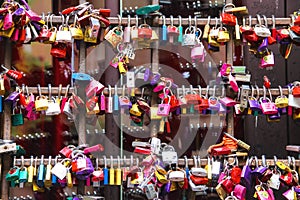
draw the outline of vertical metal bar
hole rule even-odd
[[[1,156],[1,163],[2,167],[1,176],[2,180],[1,195],[1,199],[4,200],[8,200],[9,196],[9,187],[8,183],[5,178],[4,173],[5,175],[9,171],[10,165],[10,156],[7,154],[5,154]],[[5,103],[4,104],[4,109],[3,122],[4,120],[3,127],[3,139],[8,141],[11,137],[11,104]],[[6,39],[5,42],[5,56],[4,63],[6,67],[10,67],[11,65],[12,51],[11,43],[10,39]]]
[[[227,43],[226,48],[226,62],[232,65],[233,63],[233,54],[234,42],[232,37],[231,40]],[[232,108],[231,107],[230,114],[227,115],[227,124],[228,130],[227,130],[229,134],[234,135],[234,119],[233,115],[234,109]],[[232,0],[226,0],[226,4],[231,3],[232,3]],[[232,32],[231,30],[230,35],[233,36],[233,31]]]

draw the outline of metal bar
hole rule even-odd
[[[122,163],[122,166],[127,165],[125,166],[130,166],[131,164],[131,159],[126,159],[120,158],[120,162]],[[266,159],[267,166],[268,165],[273,166],[276,164],[275,163],[274,159]],[[184,166],[185,164],[185,159],[181,158],[179,159],[178,160],[178,165],[180,166]],[[189,167],[190,166],[194,166],[194,161],[192,158],[188,158],[190,159],[187,159]],[[20,159],[16,159],[15,162],[16,162],[16,166],[21,166],[22,164],[22,160]],[[24,166],[29,166],[30,164],[30,159],[24,159]],[[207,159],[201,159],[201,166],[203,166],[207,165]],[[239,165],[242,166],[246,163],[246,160],[244,158],[243,160],[239,160]],[[99,165],[102,166],[104,165],[104,160],[103,158],[99,158]],[[117,167],[118,159],[114,158],[113,161],[113,166],[116,167]],[[286,164],[288,164],[288,160],[286,159],[278,159],[278,161],[280,161]],[[296,159],[295,162],[296,167],[300,166],[300,159]],[[234,157],[230,157],[228,160],[230,163],[234,161],[235,158]],[[111,164],[111,160],[109,159],[107,159],[107,165],[110,166]],[[136,165],[136,158],[134,158],[133,161],[132,165]],[[258,159],[258,164],[260,165],[262,164],[262,160],[260,159]],[[44,164],[48,164],[48,159],[44,159]],[[40,165],[40,159],[37,159],[37,165]],[[51,164],[54,165],[55,163],[54,159],[52,159]],[[61,159],[58,159],[58,161],[61,161]]]
[[[291,18],[275,18],[275,24],[278,25],[290,25],[292,22]],[[112,25],[116,25],[119,24],[119,19],[116,17],[109,17],[108,19]],[[207,24],[207,18],[197,18],[197,25],[203,25]],[[62,18],[59,16],[53,16],[53,23],[60,23],[62,22]],[[122,17],[121,25],[122,24],[127,26],[128,20],[126,17]],[[188,18],[182,18],[182,25],[188,25],[189,23]],[[254,25],[258,24],[258,22],[257,18],[252,18],[251,21],[252,23],[250,24]],[[175,25],[179,25],[179,18],[174,18],[173,20],[173,24]],[[164,23],[163,22],[162,18],[160,18],[155,21],[159,24],[157,25],[161,25]],[[273,18],[267,18],[267,21],[268,25],[272,25],[273,24],[272,19]],[[216,19],[212,18],[210,21],[210,25],[215,25],[216,23]],[[135,18],[131,18],[130,20],[130,24],[135,24]],[[170,18],[166,18],[166,24],[171,24],[171,20]],[[249,20],[247,17],[246,22],[246,24],[249,24]],[[72,19],[70,19],[69,23],[73,23]]]
[[[38,94],[38,88],[36,87],[28,87],[28,91],[29,93]],[[56,95],[59,93],[59,88],[57,87],[52,87],[51,90],[51,94]],[[41,87],[41,94],[44,94],[45,95],[49,93],[48,87]],[[72,94],[74,92],[74,88],[72,87],[70,87],[68,91],[68,94]],[[63,87],[61,93],[62,97],[64,95],[66,91],[66,87]]]

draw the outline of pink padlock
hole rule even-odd
[[[237,81],[236,83],[235,76],[234,78],[231,74],[228,76],[230,85],[235,92],[238,92],[239,88],[238,87]]]
[[[221,67],[220,72],[221,76],[225,76],[229,75],[232,69],[232,65],[231,65],[227,63],[223,63]]]
[[[131,38],[131,33],[130,35],[131,31],[131,27],[129,26],[128,26],[124,28],[123,41],[125,43],[129,43]]]
[[[271,102],[272,101],[268,98],[263,99],[263,97],[261,97],[260,101],[261,107],[261,111],[262,109],[263,114],[269,115],[273,115],[278,113],[278,111],[275,105],[275,103]]]
[[[227,107],[231,107],[237,104],[237,102],[231,98],[227,97],[223,97],[225,98],[222,98],[219,100],[221,104],[225,105]]]
[[[204,56],[204,47],[201,42],[200,44],[195,46],[195,47],[192,48],[191,53],[191,59],[195,60],[200,59],[198,60],[202,60],[202,59]]]
[[[239,184],[238,183],[235,187],[233,192],[234,196],[238,197],[236,198],[243,200],[241,199],[245,199],[246,193],[246,187],[243,186]]]
[[[14,23],[13,22],[12,14],[9,12],[5,15],[4,19],[3,28],[3,30],[7,30],[13,27]]]
[[[273,68],[275,64],[274,59],[274,55],[272,51],[271,53],[265,56],[261,59],[260,66],[262,68],[272,69]]]

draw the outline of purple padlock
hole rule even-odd
[[[150,81],[151,86],[152,85],[155,85],[159,80],[161,76],[159,73],[157,73],[153,75]]]
[[[12,15],[16,15],[19,16],[23,15],[24,11],[24,8],[20,7],[19,8],[15,10],[12,14]]]
[[[252,161],[253,157],[249,158],[251,159],[248,158],[245,164],[242,169],[241,178],[241,183],[245,186],[247,187],[245,188],[250,188],[252,183],[252,173],[251,175],[252,170],[250,166],[250,165]]]
[[[20,93],[16,91],[12,92],[5,100],[5,101],[16,102],[16,101],[19,97]]]
[[[208,100],[209,104],[209,106],[208,110],[219,111],[220,107],[220,104],[217,98],[212,96],[212,98],[211,96]]]
[[[151,76],[152,76],[150,68],[146,68],[144,74],[144,80],[145,82],[148,81]],[[153,83],[153,85],[154,85],[154,84]]]
[[[248,101],[250,109],[253,111],[260,111],[261,109],[260,105],[256,98],[252,97],[249,97]]]
[[[256,176],[261,176],[268,168],[264,166],[259,166],[255,168],[251,173]]]
[[[257,50],[260,52],[262,52],[266,50],[268,46],[268,38],[267,38],[263,39],[263,40],[261,44],[258,48]]]
[[[268,118],[271,120],[279,120],[281,117],[280,112],[276,112],[278,113],[272,115],[268,115]]]
[[[94,170],[94,168],[91,160],[89,159],[91,158],[85,158],[86,160],[86,164],[87,166],[83,169],[77,172],[76,173],[76,177],[80,180],[85,180],[89,177],[90,177]]]

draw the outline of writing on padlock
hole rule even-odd
[[[162,159],[163,163],[168,164],[177,163],[178,159],[177,152],[175,150],[173,146],[169,145],[165,145],[162,150]]]

